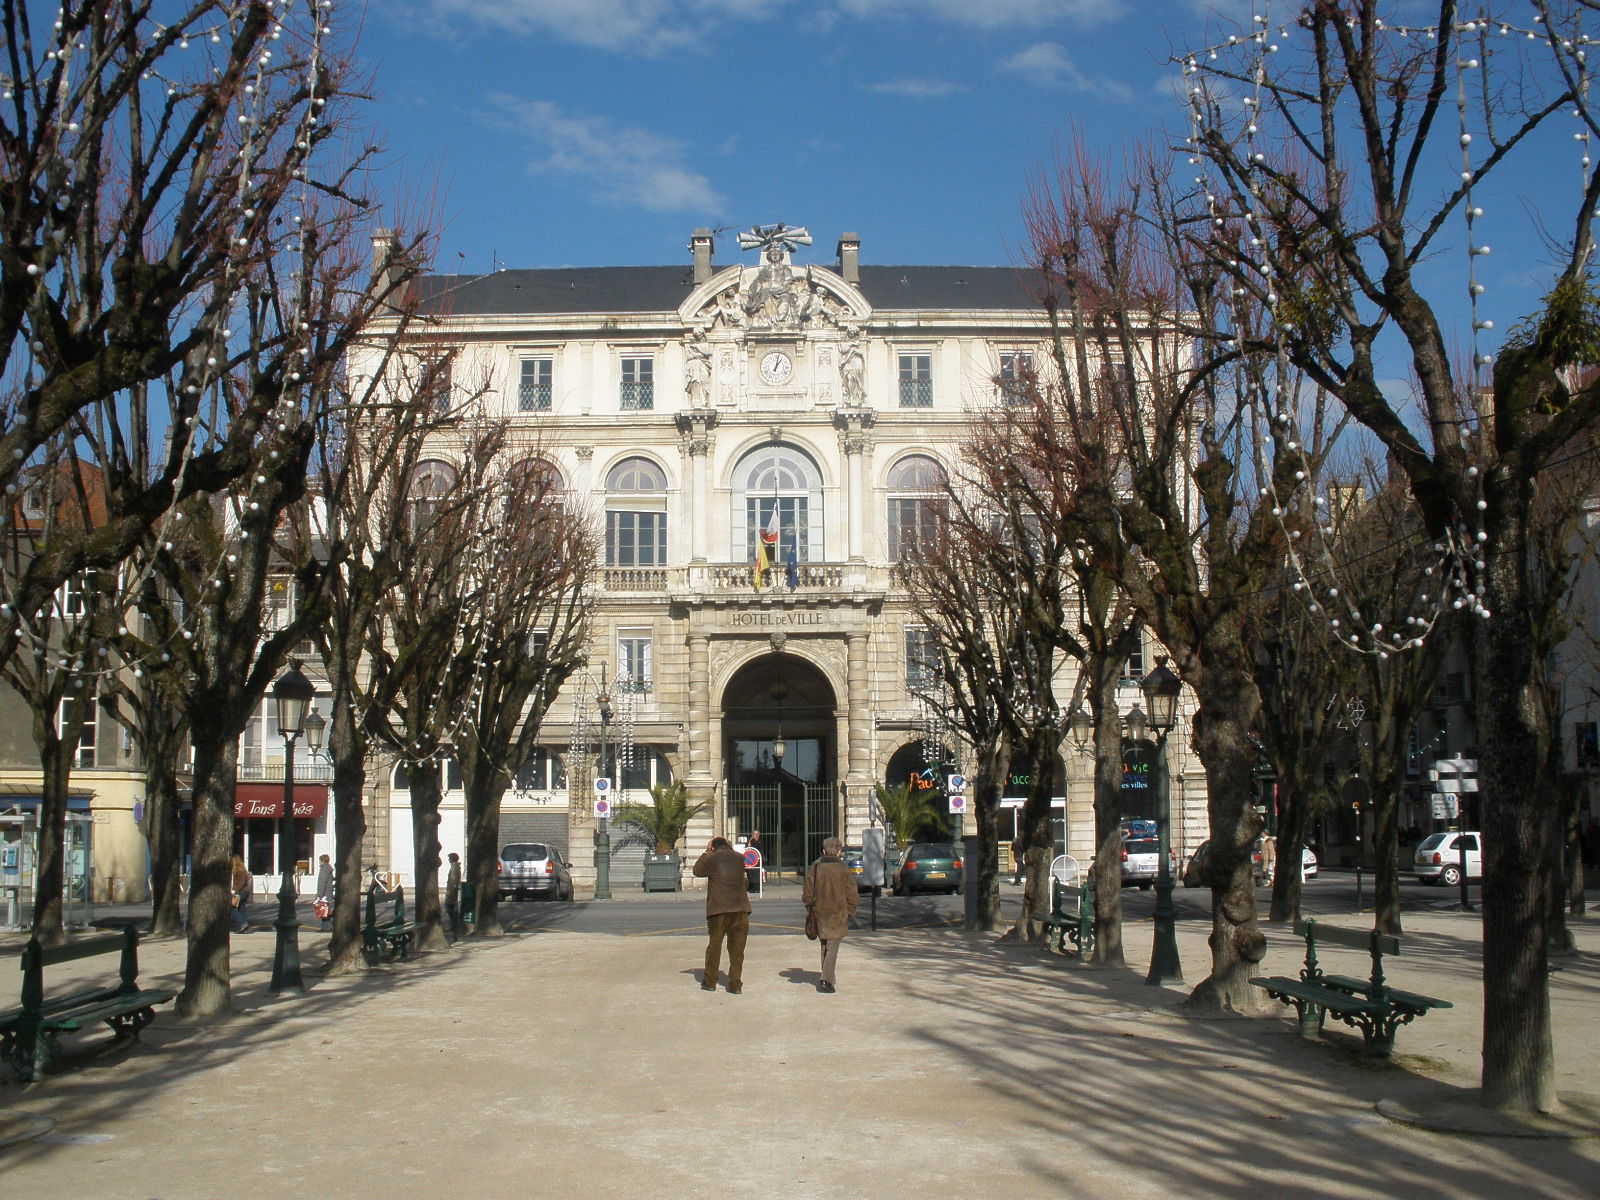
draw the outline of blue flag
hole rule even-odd
[[[789,548],[787,560],[787,584],[791,591],[795,590],[798,586],[799,580],[799,574],[796,547],[793,541]]]

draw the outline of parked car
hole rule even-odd
[[[951,843],[913,843],[906,850],[893,874],[893,890],[896,895],[906,895],[920,891],[940,891],[958,895],[962,890],[963,861],[960,850]]]
[[[498,890],[501,901],[510,898],[520,900],[527,896],[539,896],[571,901],[574,894],[572,876],[558,849],[546,842],[509,843],[501,848],[498,864]]]
[[[1423,839],[1415,849],[1410,871],[1420,882],[1441,884],[1445,886],[1458,886],[1462,879],[1461,869],[1462,853],[1465,849],[1467,879],[1482,879],[1481,834],[1475,831],[1434,833]]]
[[[1159,841],[1154,838],[1131,838],[1123,841],[1121,856],[1121,882],[1123,887],[1136,885],[1142,890],[1147,890],[1154,884],[1159,870]]]
[[[1301,855],[1302,873],[1302,880],[1315,878],[1319,871],[1319,863],[1316,855],[1309,847],[1303,846]],[[1252,866],[1256,883],[1263,886],[1267,881],[1263,866],[1259,840],[1252,854]]]
[[[856,879],[858,892],[870,892],[873,886],[866,881],[863,847],[845,847],[842,852],[842,858]]]

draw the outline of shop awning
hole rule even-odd
[[[39,807],[43,801],[38,792],[16,794],[0,794],[0,810],[11,808],[30,809]],[[79,812],[91,811],[92,794],[69,793],[67,800],[68,811]]]
[[[284,786],[280,783],[237,783],[236,787],[234,813],[235,819],[282,818],[284,806]],[[303,819],[322,817],[326,810],[329,790],[325,784],[295,784],[293,799],[293,817]]]

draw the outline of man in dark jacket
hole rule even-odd
[[[822,844],[823,854],[808,870],[802,894],[802,903],[817,920],[821,954],[821,975],[818,990],[827,994],[836,992],[836,965],[840,943],[845,936],[858,903],[858,889],[854,876],[842,859],[842,842],[836,837],[828,837]]]
[[[719,973],[722,944],[726,938],[728,953],[727,992],[737,995],[742,992],[742,970],[751,909],[743,856],[733,849],[726,838],[717,837],[712,839],[692,868],[693,876],[707,879],[706,912],[709,938],[701,987],[705,990],[715,990]]]

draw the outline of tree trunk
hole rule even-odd
[[[1371,790],[1371,804],[1374,865],[1375,927],[1383,932],[1398,935],[1403,931],[1400,906],[1398,800],[1402,785],[1399,769],[1400,759],[1390,753],[1382,753],[1377,764]]]
[[[977,907],[976,928],[992,932],[1000,926],[1000,912],[997,815],[1003,793],[1002,782],[1009,770],[1011,756],[1008,747],[995,745],[979,752],[972,783],[978,838],[978,870],[975,875],[977,889]]]
[[[1277,862],[1272,882],[1269,921],[1291,924],[1299,918],[1302,895],[1301,871],[1285,869],[1284,865],[1301,862],[1311,821],[1312,780],[1296,773],[1280,777],[1276,832]]]
[[[368,743],[356,721],[349,688],[336,678],[331,703],[332,718],[329,747],[333,770],[332,784],[335,830],[335,888],[330,945],[329,975],[363,972],[368,965],[363,950],[361,927],[364,919],[362,891],[365,865],[362,860],[366,826],[363,798]]]
[[[174,1005],[179,1017],[206,1019],[227,1016],[231,1011],[231,857],[233,846],[237,741],[216,723],[196,718],[191,731],[195,751],[194,818],[185,981]],[[209,706],[196,704],[197,715]]]
[[[1259,706],[1254,682],[1248,671],[1208,667],[1200,675],[1193,745],[1207,773],[1210,844],[1205,878],[1212,888],[1211,974],[1194,989],[1185,1005],[1203,1012],[1260,1013],[1262,1004],[1247,981],[1257,973],[1265,952],[1265,938],[1258,925],[1251,853],[1262,823],[1254,808],[1254,778],[1249,739],[1250,724]]]
[[[1092,868],[1096,933],[1092,962],[1103,965],[1125,966],[1121,900],[1122,730],[1116,703],[1116,679],[1114,674],[1097,683],[1098,702],[1093,708],[1095,723],[1094,799],[1096,843]]]
[[[1473,654],[1483,818],[1484,1054],[1482,1068],[1483,1103],[1488,1107],[1510,1111],[1551,1111],[1556,1105],[1547,959],[1548,839],[1554,832],[1558,804],[1537,784],[1543,775],[1548,728],[1529,621],[1532,595],[1526,572],[1529,505],[1525,487],[1500,488],[1494,474],[1486,484],[1486,605],[1494,617],[1478,621],[1470,640]]]
[[[146,827],[151,857],[151,936],[176,937],[183,933],[181,841],[180,836],[180,806],[175,768],[180,740],[175,736],[147,739],[142,747],[146,755],[145,772]]]
[[[38,859],[32,933],[45,946],[60,945],[64,939],[65,834],[70,756],[66,745],[56,733],[52,713],[35,716],[42,771],[42,781],[37,830]]]
[[[408,914],[417,924],[417,949],[425,951],[446,949],[448,943],[442,928],[438,873],[442,861],[439,835],[442,774],[440,760],[433,758],[425,761],[408,763],[413,830],[415,882],[412,911]]]
[[[475,936],[500,936],[503,931],[498,919],[498,889],[499,823],[502,800],[507,786],[504,774],[496,770],[489,778],[483,778],[480,763],[464,764],[466,795],[466,878],[473,886],[476,918],[473,930]]]

